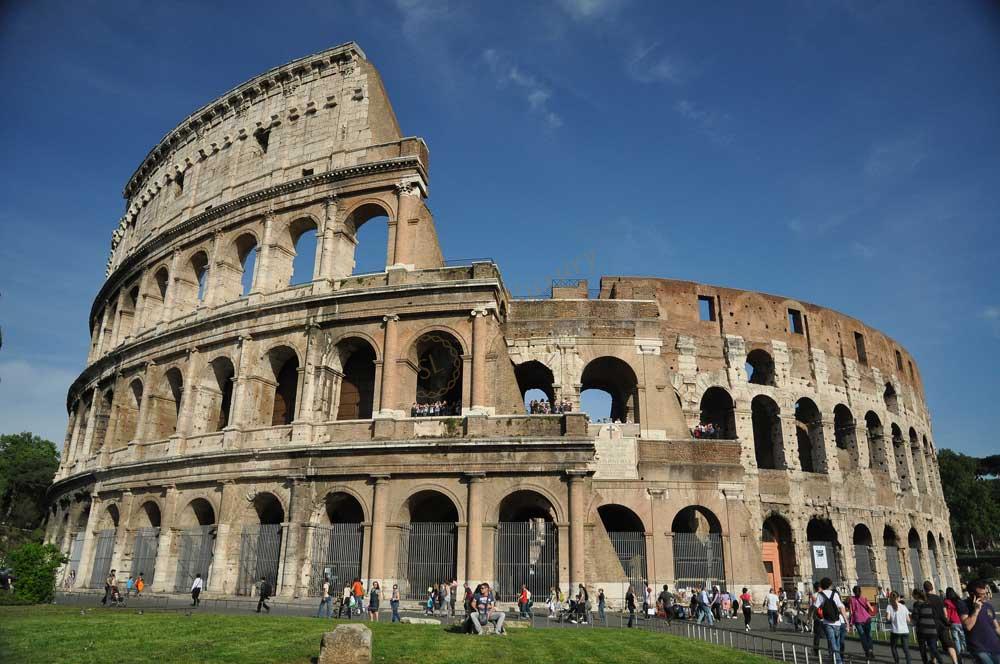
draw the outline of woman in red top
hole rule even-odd
[[[520,615],[522,618],[526,618],[530,617],[530,593],[528,590],[526,585],[522,584],[518,603],[520,611]]]
[[[953,639],[955,646],[956,655],[960,656],[962,652],[968,649],[966,644],[965,633],[960,616],[958,612],[958,604],[961,600],[953,588],[949,587],[946,590],[944,604]]]
[[[739,597],[743,612],[745,627],[747,633],[751,631],[750,626],[752,611],[752,598],[746,587],[744,587]]]

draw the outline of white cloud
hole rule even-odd
[[[618,9],[623,4],[623,0],[558,0],[558,5],[568,14],[577,20],[589,20],[606,15]]]
[[[662,82],[681,83],[685,78],[687,73],[684,68],[675,58],[658,52],[659,43],[655,43],[649,47],[637,46],[633,49],[626,63],[626,69],[629,76],[634,80],[641,83],[649,83]]]
[[[875,248],[869,245],[856,241],[854,241],[851,246],[851,252],[854,256],[866,260],[870,260],[874,258],[876,254]]]
[[[563,119],[549,107],[553,96],[551,89],[539,81],[537,77],[511,62],[494,48],[483,50],[482,58],[493,74],[499,87],[512,86],[526,101],[531,111],[540,117],[549,128],[555,129],[563,126]]]
[[[865,161],[864,168],[865,175],[872,179],[882,179],[906,175],[914,171],[927,156],[927,151],[924,138],[920,136],[913,136],[890,141],[882,141],[872,146]]]
[[[0,432],[7,433],[29,431],[55,442],[59,448],[63,442],[67,423],[66,404],[67,390],[76,377],[76,373],[65,369],[32,364],[22,360],[13,360],[0,363]]]
[[[721,113],[702,107],[687,99],[682,99],[675,103],[674,109],[680,116],[694,124],[698,130],[706,136],[715,144],[719,146],[726,146],[732,143],[734,138],[728,127],[730,118],[727,114]]]
[[[986,321],[991,330],[994,337],[1000,338],[1000,306],[994,305],[989,305],[984,308],[980,315],[980,317]]]

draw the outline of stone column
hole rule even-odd
[[[105,354],[105,344],[110,343],[105,334],[107,326],[108,312],[108,305],[106,305],[102,312],[99,324],[98,339],[96,347],[96,352],[93,359],[97,360]]]
[[[299,397],[296,407],[295,421],[313,421],[315,413],[316,352],[319,345],[316,338],[319,333],[319,326],[314,320],[310,320],[305,326],[306,340],[306,350],[304,355],[301,378],[301,388],[299,392]]]
[[[122,495],[120,506],[120,515],[116,535],[111,564],[112,569],[120,570],[128,537],[131,532],[130,527],[132,513],[134,501],[134,496],[130,490],[125,490]],[[120,575],[120,578],[127,579],[127,575]]]
[[[137,418],[138,419],[136,428],[135,441],[143,441],[148,424],[150,395],[152,391],[155,374],[156,362],[148,362],[145,366],[143,377],[143,388]]]
[[[334,194],[324,199],[324,219],[320,241],[321,245],[321,255],[319,267],[319,278],[331,279],[340,276],[335,274],[335,242],[336,238],[335,229],[339,221],[337,214],[339,210],[338,199]]]
[[[133,315],[133,320],[130,338],[138,336],[146,326],[144,320],[146,305],[147,291],[149,287],[149,282],[152,277],[148,269],[142,272],[138,281],[139,294],[135,304]]]
[[[191,433],[198,392],[197,380],[199,372],[199,352],[196,348],[189,351],[183,377],[184,383],[182,389],[181,400],[175,436],[186,437]]]
[[[91,406],[88,414],[86,434],[82,442],[82,449],[77,451],[77,455],[84,461],[89,457],[94,435],[97,411],[98,412],[100,396],[96,388],[91,389]]]
[[[250,356],[251,358],[252,338],[248,335],[240,336],[237,364],[235,368],[234,385],[230,409],[229,425],[225,428],[239,430],[248,423],[247,411],[249,398],[247,387],[247,381],[251,367]]]
[[[396,190],[398,197],[394,258],[393,267],[400,267],[408,269],[414,269],[415,228],[411,228],[411,219],[416,225],[417,219],[413,217],[417,211],[421,195],[420,185],[416,182],[402,182],[396,185]]]
[[[585,583],[585,508],[584,493],[586,489],[584,481],[586,477],[586,471],[571,470],[567,472],[568,486],[570,558],[570,584],[571,590],[581,583]]]
[[[395,314],[388,314],[383,317],[385,331],[383,353],[380,414],[387,416],[397,415],[398,405],[397,391],[398,387],[397,354],[397,341],[399,316]]]
[[[221,487],[221,493],[219,501],[219,512],[216,517],[216,539],[214,547],[212,564],[208,587],[211,592],[221,594],[234,594],[238,572],[239,551],[234,558],[230,556],[230,539],[241,537],[241,526],[238,521],[240,509],[245,504],[239,495],[240,487],[234,480],[223,480]]]
[[[164,509],[161,515],[161,525],[158,539],[154,581],[152,587],[152,592],[173,592],[176,573],[176,566],[170,564],[173,558],[171,554],[174,530],[176,529],[178,492],[175,486],[171,485],[166,487],[166,493],[164,501]]]
[[[373,580],[381,580],[384,576],[385,535],[387,518],[387,504],[389,484],[389,475],[371,475],[373,489],[371,547],[369,559],[368,584]]]
[[[94,493],[91,497],[91,506],[86,526],[83,533],[84,539],[74,588],[88,588],[93,563],[95,540],[95,531],[100,518],[102,502],[98,494]]]
[[[476,583],[475,579],[482,578],[482,495],[482,484],[486,473],[466,473],[468,487],[467,514],[466,575],[465,580],[471,583]]]
[[[167,287],[161,312],[160,322],[170,321],[174,316],[174,310],[176,299],[176,295],[177,283],[180,279],[178,274],[179,270],[180,255],[178,251],[174,251],[171,257],[169,272],[167,283]]]
[[[273,228],[273,211],[268,211],[265,216],[261,241],[256,249],[258,253],[255,263],[255,271],[252,282],[250,294],[260,293],[270,289],[270,285],[274,278],[270,275]]]
[[[301,514],[303,506],[308,507],[307,499],[308,487],[304,482],[304,477],[290,477],[288,511],[282,544],[284,555],[281,562],[282,566],[278,592],[282,597],[292,597],[297,596],[304,554],[303,531],[303,523],[308,520],[308,515]]]
[[[117,347],[121,341],[119,337],[124,299],[126,294],[123,287],[118,293],[115,304],[115,314],[114,319],[111,323],[112,327],[110,340],[108,346],[109,350]]]
[[[81,399],[77,399],[72,425],[73,425],[68,448],[68,453],[65,460],[65,465],[68,471],[75,463],[78,452],[81,421],[83,419],[80,411],[82,404]]]
[[[471,404],[473,413],[488,413],[486,401],[486,387],[487,383],[486,368],[486,360],[489,329],[487,319],[491,312],[487,307],[480,307],[472,310],[472,365]]]

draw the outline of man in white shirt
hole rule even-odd
[[[326,607],[326,618],[332,618],[332,599],[330,596],[330,584],[328,576],[324,575],[321,591],[321,598],[316,617],[322,617],[323,608]]]
[[[772,631],[776,631],[778,621],[779,607],[779,596],[775,593],[773,589],[770,589],[764,600],[764,607],[767,613],[769,628]]]
[[[203,581],[200,573],[196,575],[191,588],[192,607],[197,607],[200,603],[200,594],[203,588]]]
[[[843,649],[846,638],[846,622],[847,612],[838,592],[832,588],[832,579],[825,577],[819,582],[820,590],[817,594],[814,604],[816,609],[817,617],[821,618],[826,635],[828,646],[833,664],[843,664]]]
[[[704,586],[702,586],[698,595],[698,614],[696,622],[700,624],[704,618],[710,626],[714,624],[714,617],[712,614],[708,593]]]

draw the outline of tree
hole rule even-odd
[[[31,530],[39,528],[44,521],[46,504],[46,491],[51,483],[59,464],[59,456],[54,443],[29,433],[0,435],[0,524],[13,528]]]
[[[69,560],[53,544],[40,544],[33,542],[27,542],[7,553],[6,558],[2,563],[11,569],[15,578],[15,596],[36,603],[50,602],[54,597],[56,573],[60,566]]]
[[[1000,542],[1000,480],[987,478],[996,473],[995,456],[981,459],[942,449],[938,455],[942,489],[951,514],[951,524],[953,537],[958,544],[968,546],[974,540],[978,547],[987,548]]]

